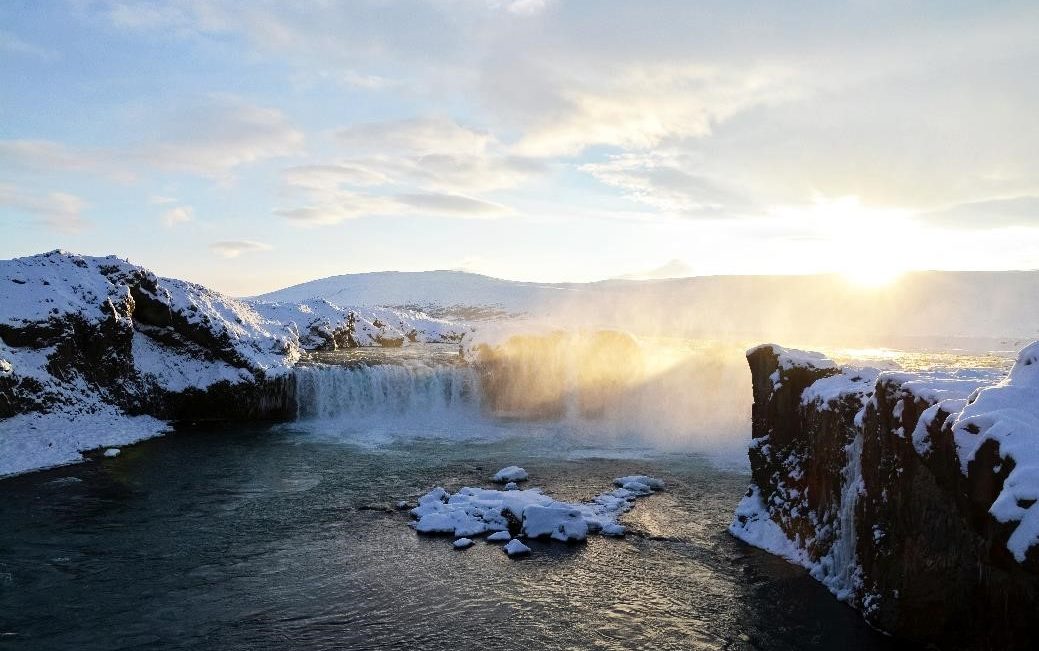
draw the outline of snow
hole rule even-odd
[[[530,548],[517,539],[512,539],[510,542],[503,546],[503,550],[507,555],[511,557],[529,554],[531,552]]]
[[[170,427],[164,422],[148,416],[126,416],[114,408],[105,408],[96,413],[67,414],[58,412],[45,414],[31,413],[0,420],[0,477],[29,471],[80,462],[84,460],[81,451],[104,447],[126,445],[163,434]]]
[[[507,531],[497,531],[487,536],[485,540],[488,542],[498,542],[507,541],[511,539],[511,534]]]
[[[1000,456],[1004,461],[1013,461],[1014,467],[1005,480],[1000,493],[988,511],[998,522],[1015,524],[1006,545],[1018,562],[1023,562],[1031,548],[1039,543],[1039,455],[1039,342],[1035,342],[1021,350],[1009,376],[994,386],[980,389],[952,422],[952,429],[962,470],[966,476],[970,469],[969,465],[983,445],[990,441],[998,443]]]
[[[420,343],[442,343],[459,341],[469,329],[467,325],[434,318],[416,310],[381,308],[365,308],[341,306],[322,299],[313,299],[300,302],[271,302],[255,300],[245,302],[266,320],[279,323],[307,350],[325,348],[336,332],[349,328],[356,346],[381,346],[387,343],[394,345],[405,340]]]
[[[415,520],[412,525],[417,532],[429,534],[450,534],[456,537],[472,537],[490,533],[490,540],[505,540],[509,532],[510,522],[519,523],[520,535],[529,538],[547,538],[565,542],[583,542],[592,532],[616,537],[624,534],[624,527],[617,522],[618,517],[633,508],[635,499],[664,488],[664,482],[655,478],[638,475],[618,479],[619,485],[637,485],[639,492],[622,487],[600,494],[588,502],[571,503],[558,501],[543,493],[540,488],[505,490],[464,487],[453,494],[441,487],[436,487],[420,498],[419,505],[410,511]]]
[[[632,475],[614,479],[613,482],[615,486],[621,487],[632,492],[644,491],[639,494],[648,494],[654,491],[664,490],[666,484],[661,480],[643,475]],[[637,490],[633,490],[632,486],[636,486]]]
[[[547,506],[533,505],[526,508],[523,513],[523,520],[522,533],[529,538],[534,538],[546,536],[564,542],[586,540],[588,533],[588,525],[579,509],[565,504],[552,504]]]
[[[453,546],[455,549],[460,550],[466,549],[470,547],[474,544],[473,540],[469,538],[464,537],[454,540]]]
[[[840,401],[850,397],[858,397],[864,406],[867,399],[873,391],[880,372],[877,368],[863,367],[845,367],[838,373],[818,380],[805,389],[801,396],[802,403],[807,404],[815,403],[822,408],[833,402]]]
[[[737,505],[729,532],[738,539],[808,569],[814,569],[816,565],[796,542],[787,537],[778,524],[769,517],[768,511],[757,486],[753,486]]]
[[[493,477],[493,481],[500,483],[525,481],[529,478],[526,470],[518,466],[513,465],[498,470]]]
[[[798,367],[812,369],[831,369],[836,367],[835,363],[823,354],[818,352],[790,349],[774,344],[762,344],[747,350],[747,357],[759,350],[770,349],[777,356],[780,369],[789,370]]]

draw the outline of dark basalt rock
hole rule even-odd
[[[801,402],[804,389],[835,370],[798,367],[782,370],[777,353],[766,345],[748,353],[754,390],[752,474],[772,520],[816,562],[825,557],[839,528],[838,513],[846,482],[849,444],[861,435],[861,470],[852,474],[862,482],[855,505],[854,543],[860,574],[848,599],[876,627],[915,643],[954,649],[1030,649],[1039,647],[1039,568],[1034,547],[1024,563],[1017,562],[1006,548],[1010,528],[987,513],[1013,466],[1001,459],[995,443],[984,445],[963,475],[946,413],[941,410],[923,422],[931,448],[922,454],[915,448],[910,437],[930,403],[908,391],[897,377],[880,376],[858,422],[855,418],[868,394],[850,395],[825,405]]]

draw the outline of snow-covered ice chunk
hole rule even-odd
[[[568,504],[557,503],[547,506],[532,505],[526,508],[523,513],[523,534],[531,538],[547,536],[560,541],[584,541],[587,537],[589,528],[580,510]]]
[[[118,456],[122,451],[118,448],[109,448],[104,451],[104,457],[114,457]]]
[[[630,475],[614,479],[613,482],[615,486],[622,487],[635,493],[640,494],[649,494],[647,493],[640,493],[627,487],[626,484],[640,484],[650,489],[650,492],[665,489],[665,482],[659,479],[643,475]]]
[[[517,483],[515,482],[509,482],[505,485],[504,489],[508,491],[514,490],[518,490],[519,488]]]
[[[465,487],[453,494],[438,486],[419,499],[419,505],[409,511],[416,520],[411,526],[421,533],[451,534],[458,538],[489,534],[488,541],[496,542],[510,539],[509,530],[518,524],[522,535],[529,538],[547,537],[558,541],[583,541],[589,534],[600,533],[609,536],[623,536],[626,529],[616,521],[620,516],[633,508],[636,499],[664,486],[664,481],[642,475],[634,475],[614,480],[627,486],[600,494],[588,502],[562,502],[545,495],[539,488],[506,490]]]
[[[454,548],[460,550],[465,549],[472,546],[474,542],[471,538],[463,537],[455,540],[453,544]]]
[[[494,475],[493,480],[498,483],[526,481],[529,476],[526,470],[518,466],[513,465],[502,468]]]
[[[503,550],[508,556],[513,557],[521,555],[525,555],[530,553],[530,548],[517,539],[512,539],[510,542],[503,546]]]

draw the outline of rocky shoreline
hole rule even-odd
[[[861,611],[871,624],[902,639],[954,648],[1033,648],[1039,637],[1035,608],[1039,594],[1039,530],[1034,526],[1035,456],[1039,451],[1035,371],[1039,345],[1025,347],[1009,376],[1000,382],[983,373],[904,373],[840,367],[821,355],[766,345],[748,350],[754,396],[751,450],[752,485],[738,509],[730,531],[739,538],[805,566],[840,598]]]

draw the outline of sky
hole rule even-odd
[[[334,274],[387,270],[461,269],[520,281],[587,281],[613,277],[841,272],[852,278],[881,278],[916,269],[1039,269],[1039,2],[745,2],[569,0],[352,0],[348,2],[15,0],[0,4],[0,259],[61,248],[92,255],[116,254],[168,276],[188,279],[244,296]]]

